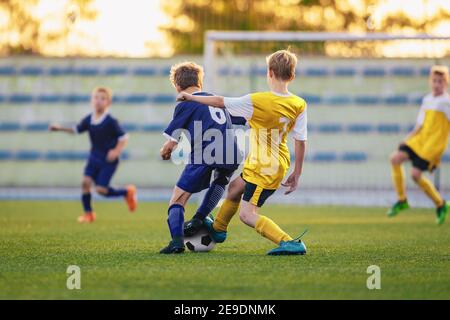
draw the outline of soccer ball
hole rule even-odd
[[[198,233],[193,236],[189,237],[186,237],[184,240],[186,246],[190,251],[197,252],[206,252],[210,251],[215,247],[216,243],[205,228],[202,228]]]

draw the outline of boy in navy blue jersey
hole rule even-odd
[[[137,203],[136,186],[130,185],[122,189],[115,189],[110,186],[110,182],[118,166],[120,156],[128,140],[128,136],[121,127],[116,119],[109,114],[109,110],[112,100],[112,94],[110,89],[102,87],[93,90],[91,101],[94,111],[81,120],[79,124],[72,128],[65,127],[58,125],[50,125],[49,131],[60,131],[73,134],[78,133],[88,132],[91,143],[91,148],[89,157],[84,171],[84,175],[82,183],[82,202],[84,210],[84,214],[78,218],[78,222],[83,223],[90,223],[94,221],[96,217],[91,205],[91,188],[95,183],[97,193],[106,197],[124,197],[131,212],[136,210]]]
[[[163,134],[168,139],[160,151],[161,157],[165,160],[171,159],[171,154],[178,144],[182,133],[187,137],[191,146],[190,159],[175,187],[170,202],[168,212],[168,223],[172,239],[167,247],[161,250],[162,254],[180,253],[184,252],[184,209],[185,205],[192,194],[208,189],[203,201],[193,218],[189,223],[201,225],[203,221],[218,204],[232,175],[237,168],[242,157],[238,149],[236,138],[232,129],[232,124],[230,116],[227,111],[223,109],[211,108],[195,102],[181,102],[176,106],[173,119]],[[185,62],[172,67],[170,79],[177,92],[188,91],[195,95],[210,95],[201,91],[203,83],[203,68],[195,63]]]

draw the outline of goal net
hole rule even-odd
[[[211,92],[227,96],[238,96],[251,92],[267,90],[265,56],[276,50],[290,47],[299,57],[297,77],[290,87],[290,91],[303,97],[308,102],[309,139],[306,164],[301,182],[302,194],[310,194],[309,199],[329,198],[324,202],[332,202],[329,197],[335,197],[344,203],[367,202],[385,204],[394,199],[390,174],[389,156],[414,126],[423,95],[429,92],[428,78],[430,67],[435,64],[450,65],[450,38],[426,35],[393,35],[376,33],[356,35],[345,33],[271,32],[229,32],[209,31],[205,37],[204,65],[206,70],[205,87]],[[439,170],[435,171],[432,178],[441,190],[450,195],[450,154],[448,149]],[[419,193],[418,202],[424,205],[432,204]],[[407,185],[411,192],[418,192],[410,178]]]

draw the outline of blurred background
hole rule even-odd
[[[135,183],[142,188],[141,199],[165,200],[183,167],[160,161],[158,151],[164,140],[161,134],[172,116],[176,95],[167,78],[172,63],[188,60],[204,63],[205,33],[209,30],[330,32],[348,33],[427,34],[444,37],[450,37],[450,0],[169,0],[0,0],[0,198],[78,198],[78,187],[89,146],[88,137],[49,133],[46,128],[51,121],[72,125],[90,111],[89,96],[93,86],[110,86],[115,93],[112,111],[132,137],[114,180],[115,184]],[[450,43],[448,39],[418,40],[346,41],[345,37],[334,40],[297,42],[288,40],[252,41],[244,37],[237,41],[214,40],[214,56],[205,63],[205,70],[212,81],[208,88],[217,94],[237,96],[256,90],[266,90],[265,56],[274,50],[290,47],[299,57],[298,75],[290,91],[306,98],[309,106],[309,141],[307,161],[300,189],[291,197],[276,196],[275,201],[307,203],[386,205],[395,199],[391,184],[388,156],[413,126],[422,98],[428,91],[428,74],[430,66],[436,63],[450,65]],[[434,180],[449,198],[450,194],[450,154],[448,150]],[[431,206],[429,201],[417,192],[416,205]],[[417,191],[409,181],[411,192]]]

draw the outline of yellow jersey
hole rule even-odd
[[[288,94],[284,95],[272,92],[261,92],[251,94],[238,98],[225,98],[224,101],[225,106],[231,115],[243,117],[247,120],[250,127],[250,146],[243,170],[243,177],[245,181],[252,183],[265,189],[273,190],[279,187],[290,165],[290,153],[287,144],[287,139],[288,133],[292,131],[294,139],[301,140],[307,140],[307,117],[306,113],[307,105],[304,99],[292,94]]]
[[[424,97],[420,111],[417,120],[417,125],[421,127],[418,133],[411,137],[406,141],[406,145],[410,147],[418,156],[429,162],[431,166],[437,166],[440,164],[441,158],[447,147],[450,130],[450,97],[448,93],[444,93],[443,95],[437,96],[430,94]]]

